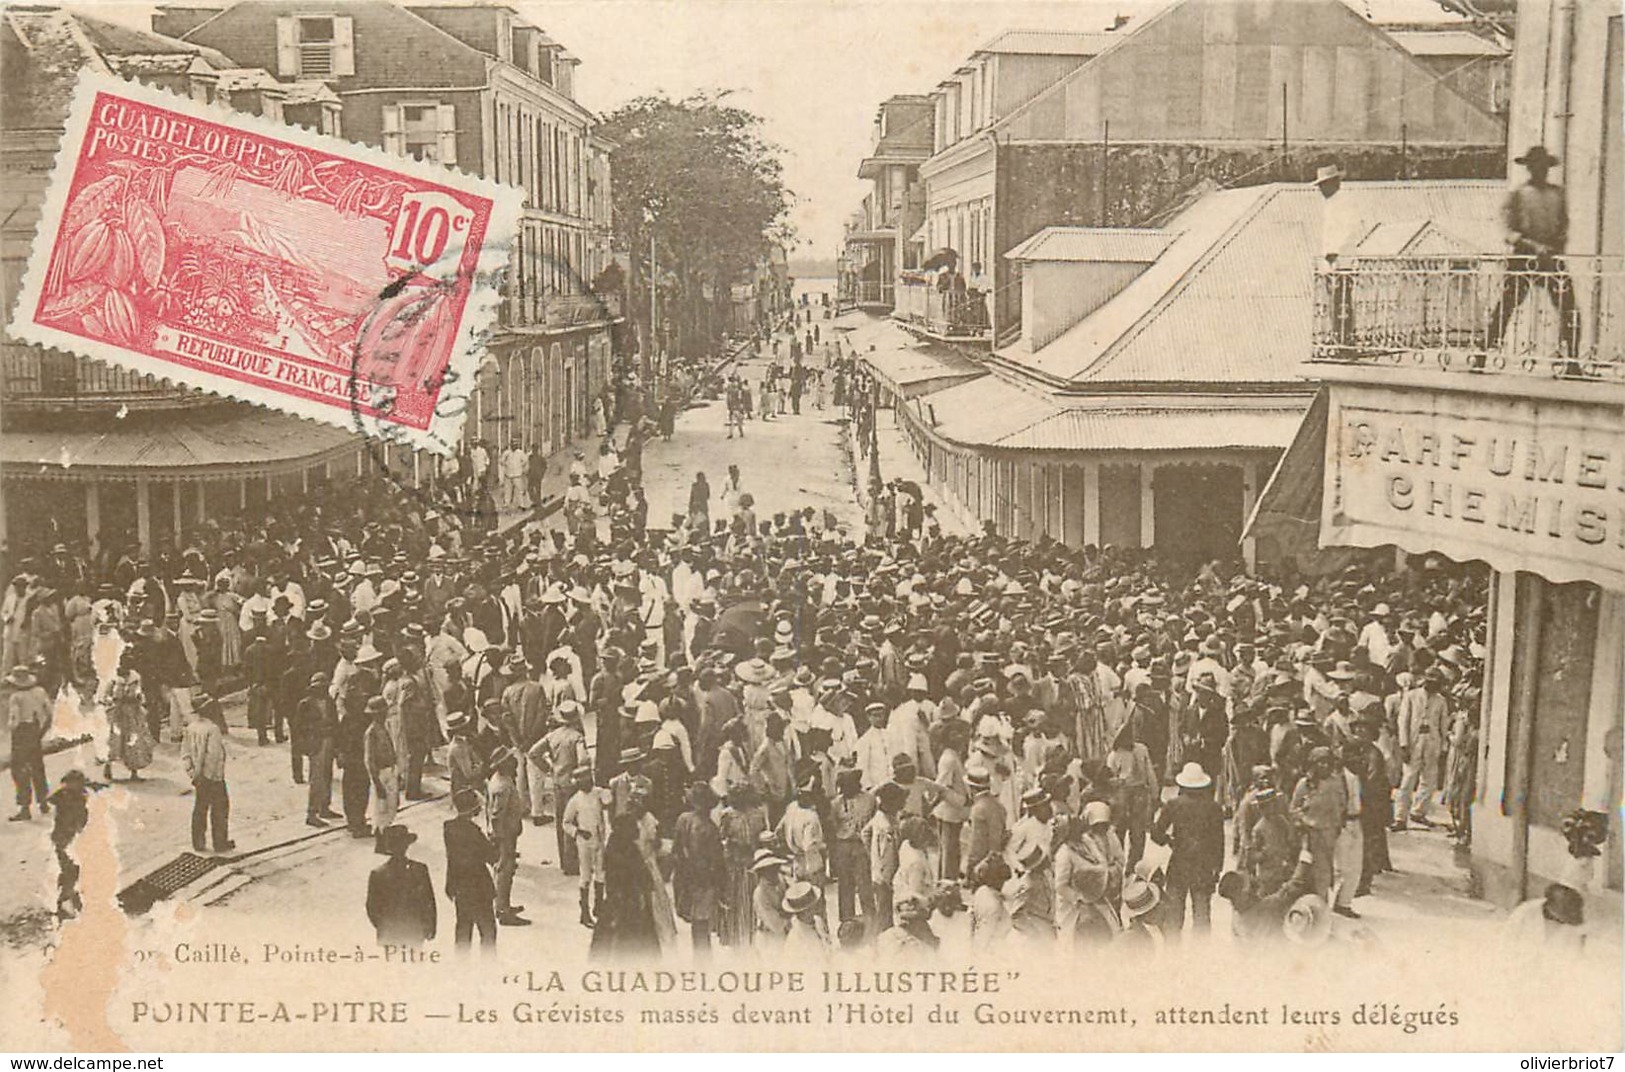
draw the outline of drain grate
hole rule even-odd
[[[140,915],[149,910],[157,901],[164,900],[227,861],[223,858],[202,856],[192,852],[186,852],[119,892],[118,900],[122,909],[129,915]]]

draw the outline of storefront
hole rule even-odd
[[[1472,822],[1472,870],[1479,893],[1504,905],[1537,895],[1549,881],[1580,881],[1561,832],[1564,816],[1581,807],[1609,815],[1610,839],[1586,884],[1592,891],[1620,889],[1621,726],[1625,705],[1625,386],[1512,373],[1443,372],[1407,363],[1401,368],[1317,361],[1310,367],[1326,386],[1262,498],[1250,531],[1321,548],[1394,546],[1401,553],[1485,562],[1492,568],[1478,779]]]

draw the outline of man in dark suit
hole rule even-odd
[[[375,928],[380,945],[419,946],[435,937],[437,924],[437,905],[427,864],[407,858],[407,850],[418,836],[401,825],[390,825],[381,834],[382,849],[390,858],[370,872],[366,905],[368,917]]]
[[[497,860],[497,851],[475,819],[481,806],[481,796],[476,789],[462,789],[454,795],[454,803],[459,815],[443,824],[447,861],[446,894],[455,907],[454,941],[460,951],[471,945],[473,930],[478,927],[482,947],[491,947],[496,943],[495,888],[490,866]]]

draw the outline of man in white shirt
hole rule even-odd
[[[1387,603],[1380,603],[1372,610],[1372,620],[1363,626],[1357,641],[1357,646],[1366,650],[1371,663],[1378,667],[1386,668],[1397,646],[1390,635],[1390,623],[1392,619],[1392,611]]]
[[[515,439],[501,457],[502,493],[502,506],[508,509],[518,509],[526,506],[527,496],[526,486],[529,464],[529,456]]]

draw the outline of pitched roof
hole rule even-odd
[[[90,431],[56,426],[33,430],[8,430],[0,440],[0,465],[39,468],[35,475],[49,477],[59,468],[91,467],[142,474],[211,468],[240,473],[277,471],[314,460],[325,454],[354,449],[358,438],[350,431],[243,403],[166,416],[161,422],[122,421]]]
[[[998,352],[1002,359],[1048,379],[1084,384],[1256,384],[1297,382],[1296,367],[1311,350],[1313,262],[1319,250],[1324,200],[1312,184],[1277,184],[1215,193],[1173,221],[1167,229],[1178,235],[1161,257],[1110,301],[1035,353],[1016,347]],[[1346,182],[1338,196],[1350,198],[1348,209],[1360,220],[1374,221],[1361,238],[1410,252],[1432,232],[1442,235],[1437,247],[1454,252],[1488,252],[1499,248],[1498,218],[1506,187],[1498,181]],[[1389,225],[1405,220],[1428,222],[1407,232]]]
[[[83,68],[110,69],[132,78],[153,71],[185,70],[198,58],[219,69],[238,66],[217,50],[51,6],[13,6],[4,9],[4,20],[12,35],[6,42],[9,53],[13,40],[20,49],[16,66],[9,61],[4,72],[5,109],[0,109],[6,129],[47,129],[61,126],[79,73]]]
[[[975,50],[973,54],[984,53],[1040,55],[1066,55],[1089,56],[1096,55],[1123,37],[1125,32],[1075,32],[1052,30],[1025,30],[1017,29],[1004,31]]]
[[[915,404],[933,433],[946,440],[968,446],[1016,450],[1053,451],[1194,450],[1237,448],[1282,448],[1291,441],[1309,401],[1307,394],[1247,398],[1206,395],[1120,397],[1064,397],[995,374],[926,395]]]
[[[1147,263],[1154,262],[1173,241],[1175,236],[1168,231],[1118,228],[1048,227],[1006,252],[1005,257],[1012,260]]]

